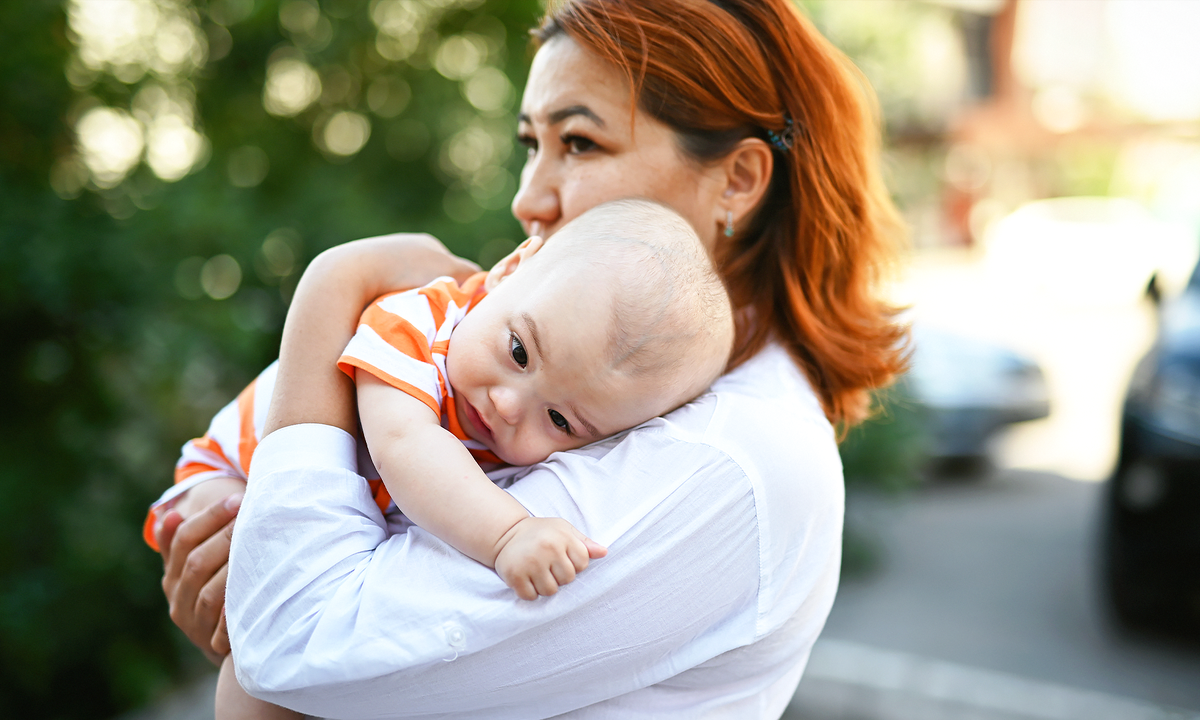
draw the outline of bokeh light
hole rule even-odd
[[[271,114],[283,117],[290,117],[301,113],[320,97],[322,88],[320,77],[314,68],[306,62],[296,57],[284,56],[270,63],[267,69],[267,77],[263,97],[263,106]]]
[[[483,38],[473,34],[462,34],[446,38],[439,46],[434,59],[434,66],[440,74],[450,79],[464,79],[476,71],[487,56],[487,46]]]
[[[392,118],[402,113],[408,105],[411,98],[411,88],[403,78],[396,76],[384,75],[376,78],[372,81],[367,91],[367,104],[376,115],[383,118]]]
[[[315,129],[318,143],[322,150],[337,156],[347,157],[358,153],[366,143],[370,135],[371,127],[370,122],[366,116],[352,111],[343,111],[335,114],[322,125],[318,124]]]
[[[162,0],[72,0],[67,9],[69,27],[72,39],[77,45],[79,59],[91,70],[111,73],[123,82],[134,83],[150,71],[160,76],[175,76],[189,73],[204,65],[207,49],[206,37],[198,29],[198,17],[194,10],[183,4]]]
[[[254,187],[260,184],[268,174],[270,165],[268,156],[261,148],[254,146],[242,146],[231,152],[227,164],[227,171],[231,184],[236,187],[247,188]]]
[[[80,119],[76,127],[76,133],[82,158],[97,186],[107,188],[117,186],[140,160],[145,143],[141,124],[124,110],[107,107],[97,107],[86,112]]]
[[[464,97],[477,109],[487,114],[492,114],[505,111],[509,108],[515,96],[515,90],[505,74],[497,68],[488,66],[481,68],[463,83],[462,90]]]
[[[240,265],[235,258],[227,254],[219,254],[207,260],[201,267],[199,276],[200,284],[206,294],[211,298],[217,300],[227,299],[236,293],[242,281],[242,273]]]

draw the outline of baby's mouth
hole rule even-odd
[[[467,419],[470,424],[482,437],[476,438],[489,444],[493,439],[493,434],[489,425],[483,419],[474,406],[464,398],[463,402],[465,407]]]

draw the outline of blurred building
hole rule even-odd
[[[1183,223],[1200,232],[1200,75],[1191,70],[1200,65],[1200,46],[1193,35],[1200,26],[1200,3],[1156,0],[926,0],[952,14],[964,64],[961,104],[950,113],[939,141],[945,143],[941,205],[942,223],[936,238],[918,238],[927,243],[971,246],[981,241],[990,223],[1023,203],[1042,198],[1068,195],[1119,195],[1138,199],[1163,219]]]

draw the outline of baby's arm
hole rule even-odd
[[[566,521],[558,518],[531,518],[522,505],[488,479],[461,441],[441,426],[435,413],[421,401],[365,372],[356,372],[360,421],[374,463],[395,503],[412,521],[474,559],[495,569],[502,579],[524,599],[534,599],[539,595],[552,595],[588,565],[589,557],[602,557],[605,549],[587,539]]]

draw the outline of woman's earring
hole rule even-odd
[[[732,210],[727,210],[727,213],[724,231],[724,235],[731,238],[734,234],[734,223]]]

